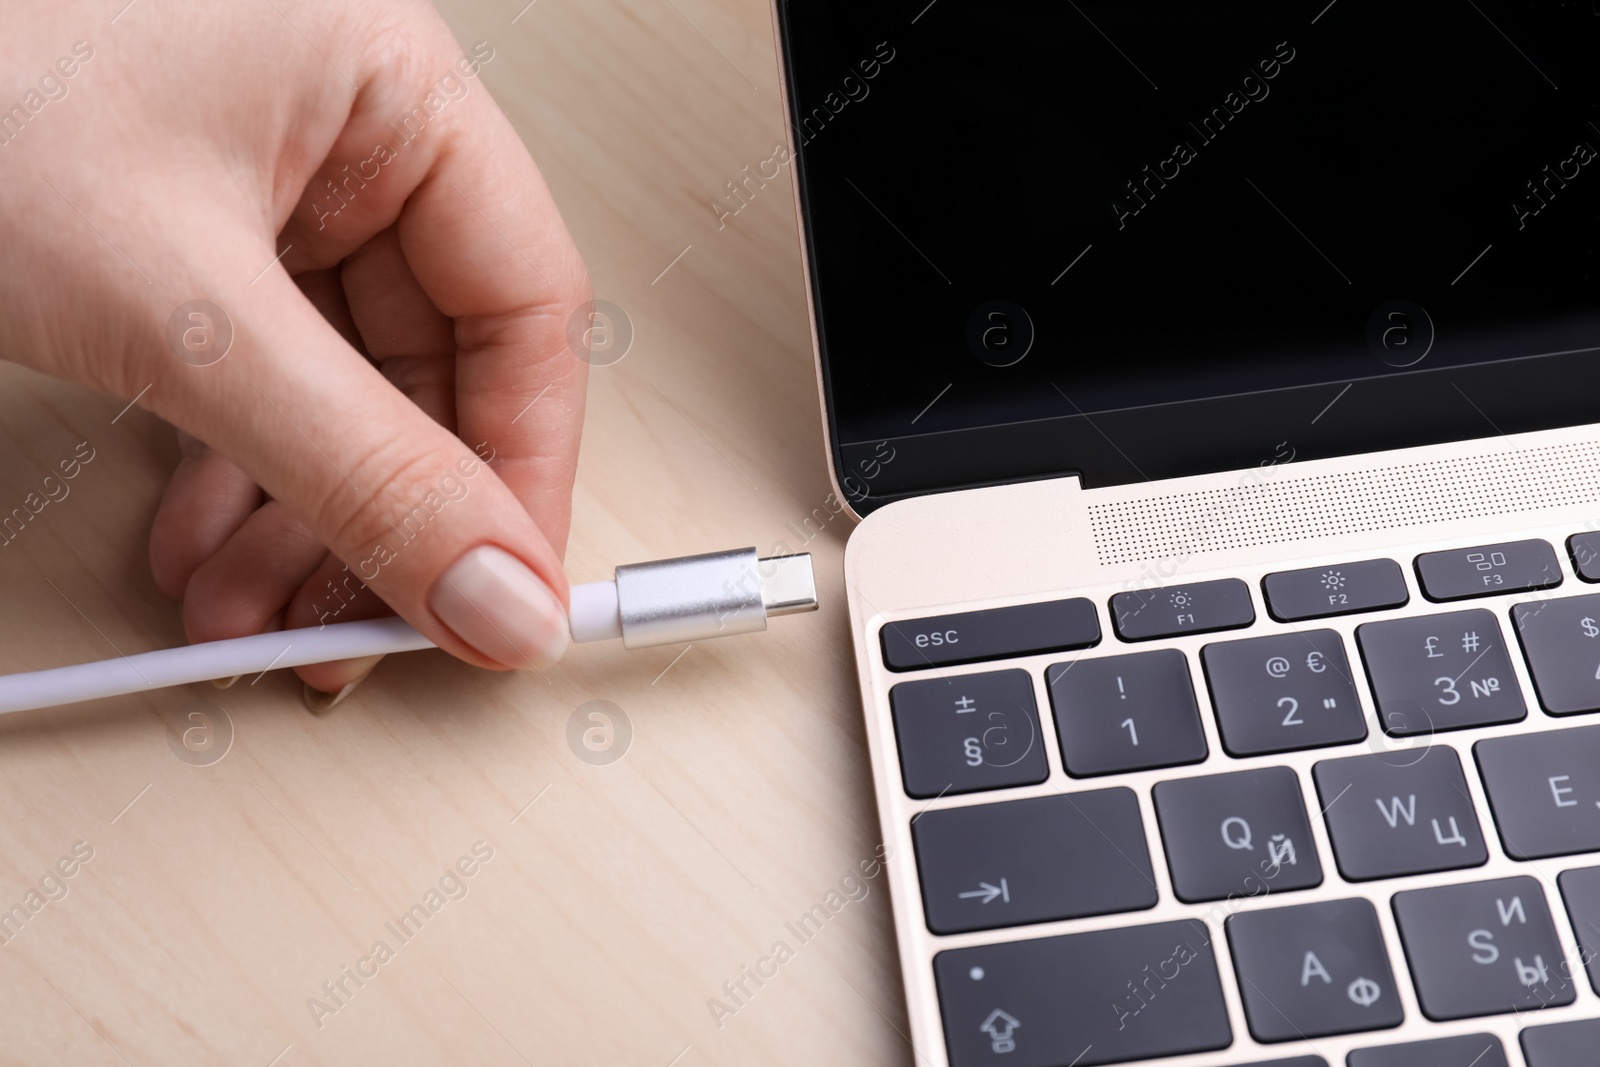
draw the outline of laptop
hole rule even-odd
[[[787,169],[796,193],[830,466],[839,501],[862,519],[846,548],[848,602],[915,1062],[933,1067],[1243,1067],[1593,1067],[1600,1062],[1600,115],[1600,8],[1588,3],[1306,1],[1289,3],[776,0],[789,143],[727,190],[730,212]]]

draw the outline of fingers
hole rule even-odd
[[[249,516],[237,532],[210,557],[197,568],[188,583],[182,603],[186,636],[191,643],[228,639],[281,628],[284,608],[327,555],[318,537],[290,511],[277,502],[268,502]]]
[[[291,629],[348,622],[392,615],[392,610],[345,565],[335,557],[328,555],[295,594],[284,610],[284,628]],[[382,656],[303,666],[295,670],[305,685],[304,700],[309,710],[319,714],[329,710],[347,697],[372,672]]]
[[[337,218],[297,208],[286,267],[299,272],[332,266],[395,223],[401,250],[423,292],[453,324],[455,413],[466,444],[401,393],[334,328],[281,270],[260,271],[262,236],[214,226],[182,252],[233,320],[233,348],[227,357],[203,369],[168,360],[150,371],[149,406],[234,459],[277,502],[297,515],[371,590],[443,648],[482,667],[522,667],[553,661],[566,647],[565,579],[560,566],[581,417],[584,363],[566,347],[565,323],[589,298],[582,265],[531,159],[477,83],[421,111],[427,130],[383,152],[388,161],[356,168]],[[412,41],[365,86],[323,172],[337,172],[395,136],[384,123],[426,95],[441,69],[451,72],[461,55],[440,22],[435,39]],[[445,386],[417,351],[390,356],[401,384],[441,400]],[[353,322],[370,325],[382,319],[382,300],[347,290]]]
[[[459,156],[448,157],[438,174],[415,193],[398,223],[401,243],[420,284],[444,314],[456,319],[455,389],[457,428],[464,441],[492,449],[495,470],[535,517],[558,553],[563,553],[570,521],[570,494],[575,475],[585,396],[587,364],[568,346],[567,323],[591,301],[587,273],[535,168],[523,153],[506,151],[500,158],[480,158],[470,167],[454,165]],[[477,213],[478,203],[505,207],[499,227]],[[477,277],[472,267],[495,265]],[[537,261],[521,250],[533,248]]]
[[[441,21],[426,40],[395,51],[383,80],[365,88],[344,130],[283,232],[290,272],[329,266],[352,254],[374,235],[394,224],[411,272],[433,304],[454,322],[456,428],[469,445],[493,456],[494,470],[536,518],[559,555],[565,546],[584,401],[586,363],[569,348],[566,324],[590,299],[587,273],[534,162],[476,77],[478,62],[493,57],[480,46],[464,57]],[[362,323],[362,298],[351,291],[351,312]]]
[[[179,438],[182,457],[166,489],[151,530],[150,557],[153,574],[159,588],[173,600],[181,600],[192,575],[204,562],[214,556],[262,503],[260,488],[243,470],[193,437],[180,431]]]
[[[565,585],[557,556],[521,503],[469,449],[395,389],[331,327],[288,279],[269,275],[256,285],[231,292],[235,347],[227,358],[194,374],[166,373],[150,392],[151,406],[229,454],[282,506],[303,517],[315,535],[383,599],[442,647],[481,666],[520,667],[553,661],[566,648]],[[464,603],[457,590],[468,587],[482,603]],[[297,574],[296,588],[312,568]]]
[[[455,347],[453,323],[433,303],[417,281],[403,255],[396,230],[391,226],[351,254],[342,264],[341,275],[350,315],[367,351],[390,382],[442,426],[455,429]]]

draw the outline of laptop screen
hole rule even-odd
[[[1600,421],[1600,4],[1462,0],[1398,4],[1364,0],[1215,4],[1201,3],[780,0],[792,129],[835,460],[841,484],[860,512],[901,495],[1076,472],[1091,486]]]

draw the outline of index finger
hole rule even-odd
[[[529,510],[559,554],[565,548],[585,397],[587,364],[569,342],[568,322],[590,303],[590,287],[586,269],[540,173],[508,121],[483,91],[463,102],[478,112],[457,130],[431,172],[407,201],[397,226],[402,249],[420,285],[442,312],[455,320],[457,428],[463,441],[480,453]]]

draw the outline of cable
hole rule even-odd
[[[617,566],[614,580],[571,587],[569,626],[575,643],[620,638],[629,649],[765,630],[768,617],[815,610],[818,606],[810,554],[759,558],[754,548]],[[402,619],[390,617],[268,633],[132,655],[99,662],[0,676],[0,713],[35,709],[282,668],[437,647]]]

